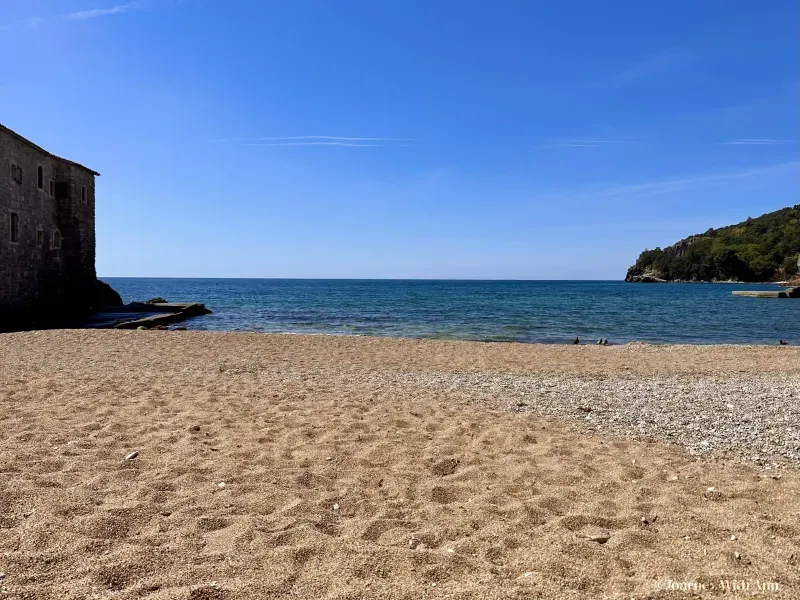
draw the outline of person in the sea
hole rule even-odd
[[[581,344],[580,343],[580,341],[578,337],[576,337],[573,343],[575,345]]]

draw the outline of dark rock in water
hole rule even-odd
[[[161,297],[156,297],[145,301],[144,304],[149,304],[168,303],[169,302],[165,299]]]
[[[99,280],[96,280],[94,285],[92,303],[92,308],[100,308],[110,306],[120,306],[123,304],[121,296],[108,284]]]

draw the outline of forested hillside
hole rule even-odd
[[[745,282],[772,281],[792,278],[798,274],[798,255],[800,251],[800,204],[718,229],[710,229],[704,233],[688,237],[664,249],[645,250],[627,273],[626,281],[719,281],[732,280]]]

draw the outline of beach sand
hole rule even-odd
[[[800,598],[800,479],[794,458],[773,441],[795,426],[800,349],[772,347],[543,346],[345,337],[144,331],[47,331],[0,335],[0,598],[44,599],[131,598],[201,600],[283,598],[335,599],[508,598],[689,598],[686,588],[704,586],[703,597],[749,597],[760,588],[766,598]],[[655,416],[674,409],[670,394],[657,396],[663,385],[686,406],[725,402],[741,408],[751,429],[762,427],[770,459],[750,462],[726,446],[695,456],[686,451],[697,432],[679,444],[669,445],[644,419],[626,418],[625,405]],[[733,409],[718,438],[730,438],[737,410]],[[588,407],[585,394],[600,389]],[[692,417],[675,413],[667,421]]]

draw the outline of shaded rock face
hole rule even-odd
[[[626,282],[653,283],[663,283],[667,281],[658,272],[641,267],[636,264],[628,269],[625,279]]]
[[[123,304],[121,296],[108,284],[99,280],[95,280],[94,292],[91,304],[92,308],[94,309],[111,306],[120,306]]]
[[[0,311],[0,332],[16,331],[34,329],[46,329],[56,327],[72,327],[81,324],[92,312],[105,307],[122,306],[121,296],[108,284],[96,279],[65,282],[61,277],[53,277],[52,291],[44,288],[47,293],[42,294],[42,300],[26,308],[9,312]]]

